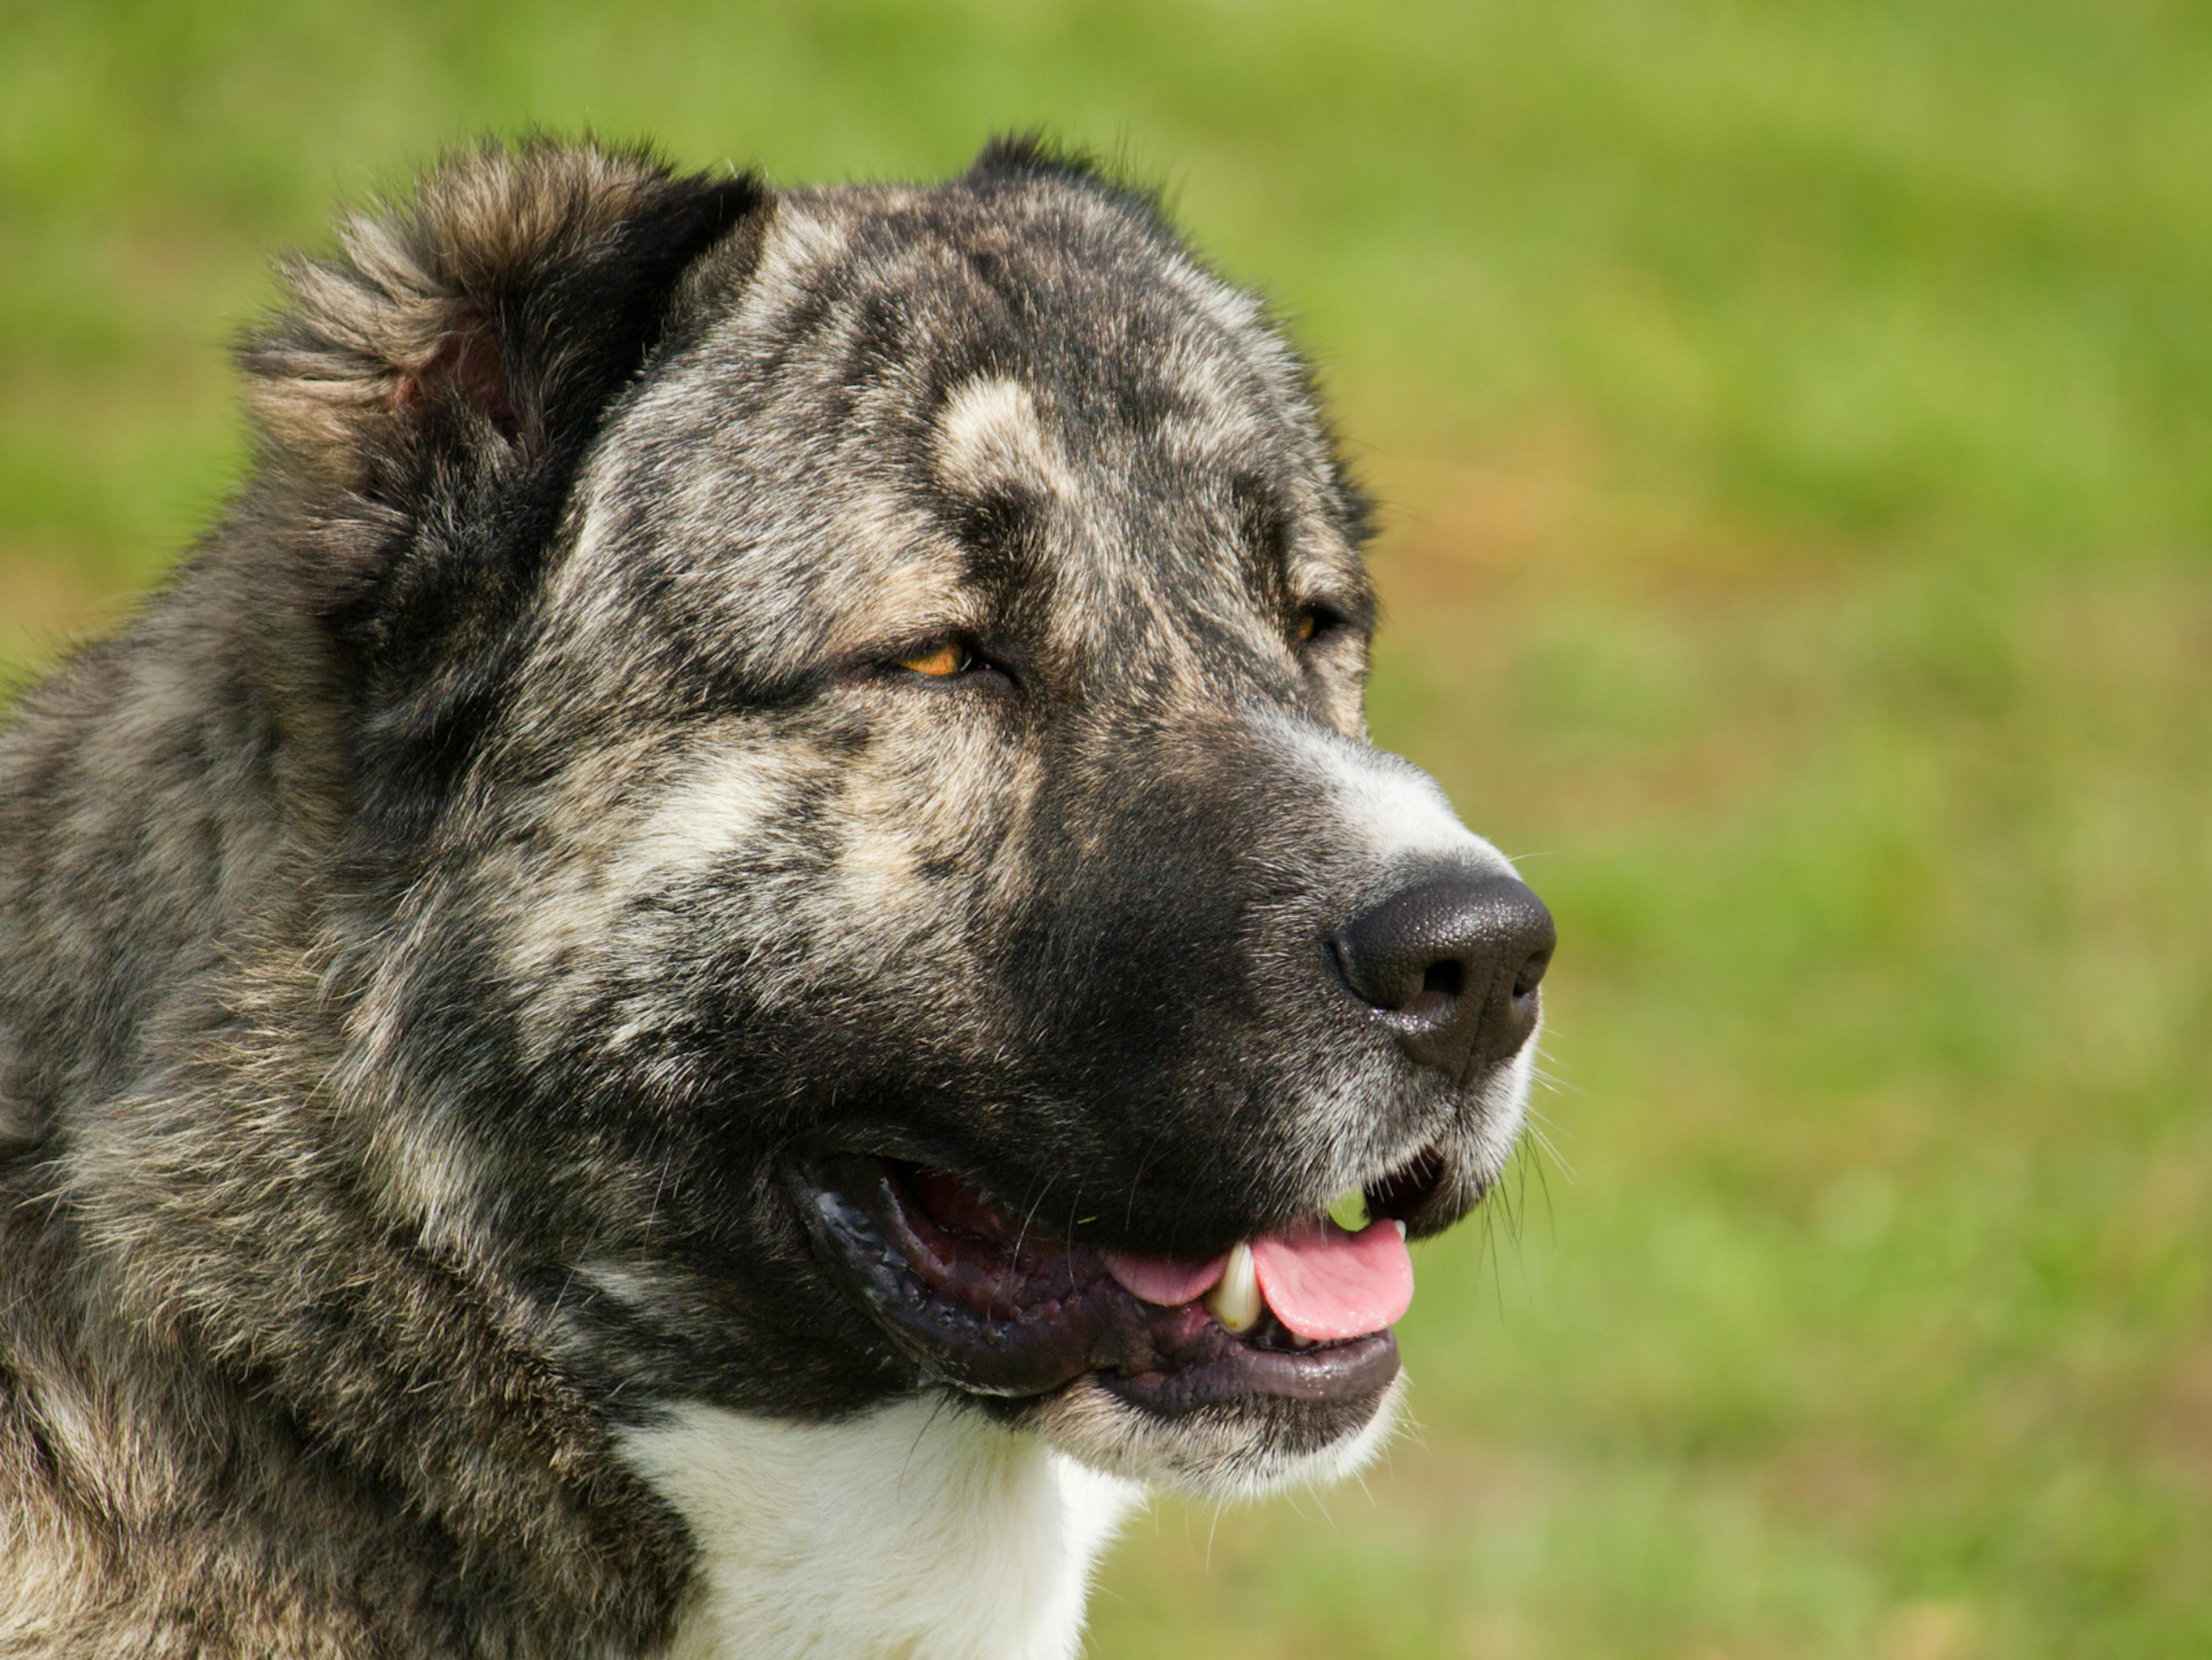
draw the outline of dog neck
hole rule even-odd
[[[1139,1490],[1068,1461],[1034,1437],[1001,1429],[972,1409],[935,1397],[902,1402],[836,1424],[795,1424],[693,1405],[623,1438],[628,1461],[685,1518],[700,1548],[702,1588],[679,1629],[671,1660],[745,1660],[832,1656],[848,1660],[1063,1660],[1077,1652],[1091,1569]]]

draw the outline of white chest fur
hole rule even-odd
[[[837,1425],[798,1425],[704,1408],[682,1408],[671,1423],[625,1433],[623,1446],[632,1465],[686,1517],[703,1553],[706,1592],[679,1633],[673,1660],[1065,1660],[1077,1651],[1091,1567],[1139,1490],[1070,1462],[1032,1437],[1010,1433],[969,1410],[933,1400],[899,1403]]]

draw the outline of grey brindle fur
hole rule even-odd
[[[1418,857],[1503,870],[1412,770],[1365,748],[1360,708],[1373,605],[1358,553],[1367,524],[1297,361],[1255,301],[1192,258],[1146,198],[1030,143],[1000,144],[951,185],[773,192],[752,176],[680,176],[638,155],[540,143],[454,157],[403,207],[346,221],[339,255],[290,265],[287,307],[245,346],[256,459],[235,505],[131,625],[27,690],[0,743],[0,1656],[579,1656],[836,1651],[830,1636],[690,1636],[720,1548],[648,1450],[680,1423],[830,1436],[908,1401],[1058,1462],[1226,1493],[1328,1472],[1372,1444],[1395,1400],[1212,1402],[1160,1419],[1085,1375],[1048,1389],[956,1389],[824,1264],[799,1196],[817,1154],[861,1150],[959,1169],[1063,1238],[1200,1254],[1311,1214],[1333,1194],[1426,1158],[1413,1234],[1458,1219],[1497,1176],[1522,1112],[1526,1050],[1456,1077],[1410,1065],[1353,998],[1322,992],[1313,945]],[[940,639],[973,644],[964,672],[937,679],[897,666]],[[919,1614],[883,1651],[956,1652]],[[1003,1651],[1066,1653],[1066,1614]]]

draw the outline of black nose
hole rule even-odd
[[[1533,1032],[1540,1006],[1538,988],[1555,947],[1555,927],[1547,908],[1528,886],[1508,875],[1454,870],[1427,875],[1356,919],[1331,941],[1345,979],[1352,992],[1395,1030],[1407,1054],[1417,1062],[1463,1080],[1510,1057]]]

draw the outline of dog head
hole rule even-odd
[[[353,795],[330,945],[371,1191],[409,1229],[535,1287],[572,1365],[622,1413],[690,1400],[811,1417],[938,1387],[1108,1469],[1230,1492],[1341,1467],[1378,1432],[1398,1369],[1389,1328],[1411,1286],[1401,1241],[1449,1227],[1500,1174],[1522,1114],[1550,918],[1421,773],[1365,744],[1361,708],[1374,607],[1359,555],[1366,522],[1300,363],[1257,302],[1194,259],[1148,200],[1029,145],[1007,145],[949,185],[771,192],[577,152],[489,153],[447,171],[409,216],[356,225],[349,259],[301,269],[301,310],[256,356],[272,451],[290,488],[343,496],[343,544],[302,550],[295,581],[334,643]]]

